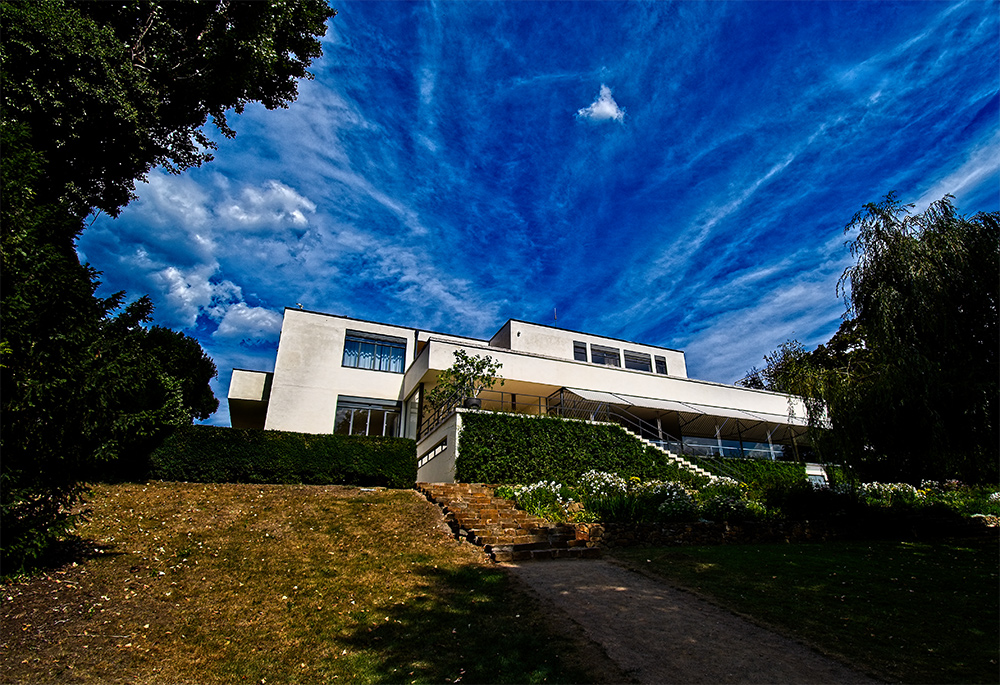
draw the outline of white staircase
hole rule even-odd
[[[623,426],[627,432],[641,442],[657,450],[666,456],[671,461],[675,463],[679,466],[697,475],[705,477],[711,477],[715,475],[678,455],[643,437],[636,435]]]

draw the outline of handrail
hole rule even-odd
[[[482,403],[482,410],[510,413],[516,413],[615,423],[634,436],[647,440],[665,451],[671,452],[697,464],[701,461],[698,456],[685,454],[683,441],[667,432],[660,426],[637,416],[622,407],[610,403],[583,399],[562,390],[547,397],[534,395],[518,394],[487,389],[481,391],[478,397]],[[455,396],[425,416],[417,434],[418,440],[431,433],[449,418],[465,399]],[[717,461],[712,461],[708,471],[740,480],[736,472],[726,468]]]

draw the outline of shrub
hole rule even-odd
[[[691,493],[679,484],[672,484],[677,487],[665,491],[663,498],[657,508],[660,520],[668,522],[677,521],[690,521],[698,519],[699,509],[697,503]]]
[[[507,486],[502,489],[498,488],[496,494],[515,500],[517,506],[527,512],[550,521],[563,521],[570,517],[565,507],[575,501],[575,492],[570,488],[554,481],[540,481],[529,485],[519,486]]]
[[[632,476],[647,477],[663,466],[667,459],[663,454],[647,446],[618,426],[555,418],[478,412],[462,415],[462,429],[459,439],[459,456],[456,462],[456,479],[462,482],[529,483],[544,480],[572,483],[588,470],[598,470]]]
[[[403,488],[412,487],[416,479],[415,441],[409,439],[357,436],[323,435],[203,426],[189,426],[176,431],[150,455],[149,478],[194,482],[342,484]]]

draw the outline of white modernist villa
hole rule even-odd
[[[454,363],[456,349],[500,361],[504,386],[481,393],[482,409],[611,422],[676,453],[733,457],[798,458],[807,424],[805,405],[798,397],[687,378],[684,352],[509,319],[490,340],[482,340],[289,308],[285,309],[274,373],[234,369],[228,395],[232,427],[304,432],[407,437],[417,440],[418,481],[452,481],[463,408],[433,411],[422,401],[442,371]]]

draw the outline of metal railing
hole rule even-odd
[[[547,397],[490,390],[480,391],[481,410],[603,422],[617,424],[630,433],[646,440],[661,448],[696,464],[704,457],[711,461],[708,470],[715,474],[737,478],[736,472],[720,465],[718,457],[731,458],[747,458],[746,450],[723,446],[718,455],[700,454],[702,445],[688,445],[681,439],[663,430],[662,426],[639,417],[621,406],[609,403],[583,399],[563,389]],[[424,415],[417,436],[418,441],[431,433],[455,413],[456,408],[462,405],[464,398],[454,397],[447,402]]]

